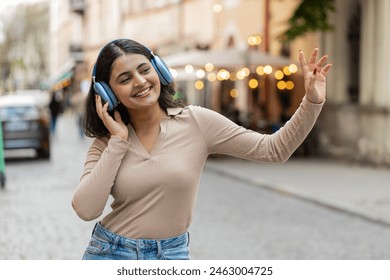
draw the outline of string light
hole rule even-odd
[[[198,79],[195,83],[195,88],[198,90],[202,90],[204,88],[204,84],[203,81],[199,80]]]
[[[206,63],[205,68],[206,71],[209,72],[213,71],[214,69],[214,65],[211,63]]]
[[[221,13],[223,9],[223,6],[220,4],[214,4],[213,7],[213,11],[216,13]]]
[[[282,71],[281,70],[277,70],[274,75],[275,79],[279,80],[283,79],[284,75]]]
[[[248,45],[253,46],[260,45],[262,42],[262,37],[258,35],[253,35],[249,36],[247,41],[248,43]]]
[[[199,78],[204,78],[205,76],[205,71],[202,69],[198,69],[196,72],[196,76]]]
[[[283,69],[283,73],[287,76],[289,76],[291,73],[289,66],[285,66]]]
[[[230,78],[230,74],[227,70],[223,69],[220,69],[217,74],[217,78],[219,81],[228,80]]]
[[[251,89],[254,89],[258,87],[258,81],[255,79],[250,79],[248,84]]]
[[[265,74],[264,69],[264,67],[262,66],[258,66],[256,69],[256,73],[261,76],[262,75],[264,75]]]
[[[298,70],[298,68],[296,64],[290,64],[289,67],[290,72],[292,73],[296,73]]]
[[[270,65],[266,65],[264,68],[265,75],[266,74],[271,74],[273,70],[273,69]]]
[[[295,86],[293,82],[291,81],[287,81],[286,84],[286,89],[288,90],[292,90]]]
[[[194,69],[192,65],[186,65],[184,69],[185,69],[185,72],[190,74],[191,73],[192,73]]]
[[[237,98],[239,95],[239,91],[236,89],[232,89],[230,92],[230,96],[233,98]]]
[[[215,73],[210,73],[207,75],[207,79],[211,82],[214,82],[216,80],[216,76]]]
[[[278,81],[277,86],[279,90],[283,90],[286,89],[286,82],[281,80],[282,81]]]

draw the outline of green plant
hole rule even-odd
[[[330,12],[334,12],[336,10],[335,7],[334,0],[302,0],[301,4],[297,8],[290,19],[288,21],[289,27],[280,37],[281,40],[287,42],[292,41],[292,40],[309,32],[318,31],[328,31],[333,29],[332,25],[328,23],[328,16]]]

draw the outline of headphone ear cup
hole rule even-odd
[[[94,89],[97,94],[100,95],[104,102],[108,102],[108,110],[111,111],[118,105],[118,103],[117,99],[112,91],[108,85],[104,82],[96,82],[98,83],[94,83]]]
[[[166,65],[162,59],[155,55],[152,59],[151,62],[153,66],[158,74],[161,82],[163,85],[167,85],[173,82],[174,80],[172,75],[169,70],[168,66]]]

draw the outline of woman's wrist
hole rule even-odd
[[[119,138],[120,139],[126,141],[128,140],[128,136],[124,135],[120,135],[112,134],[111,137]]]
[[[325,102],[325,99],[321,100],[317,100],[311,99],[311,98],[307,96],[307,93],[305,96],[308,101],[309,102],[313,104],[321,104]]]

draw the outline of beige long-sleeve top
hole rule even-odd
[[[224,154],[261,162],[285,162],[303,141],[312,128],[321,110],[323,104],[312,104],[304,97],[300,106],[293,116],[282,129],[271,135],[261,134],[241,127],[216,112],[201,107],[193,106],[167,109],[167,117],[163,119],[160,125],[160,133],[152,151],[147,153],[130,124],[128,142],[118,137],[100,137],[95,139],[89,149],[80,183],[74,194],[72,205],[79,217],[85,220],[97,219],[102,213],[110,195],[113,197],[112,210],[100,221],[104,227],[120,235],[130,238],[158,239],[176,236],[188,230],[192,219],[201,173],[208,155],[215,153]]]

